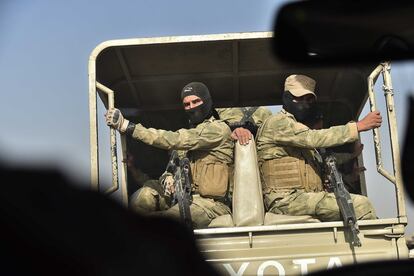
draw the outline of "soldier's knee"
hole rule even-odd
[[[142,187],[131,196],[129,206],[131,209],[140,213],[146,213],[150,212],[157,211],[159,210],[159,206],[160,196],[158,192],[156,190],[149,187]]]
[[[378,218],[376,216],[375,210],[372,204],[367,197],[360,195],[353,195],[355,194],[351,195],[353,201],[353,205],[355,210],[355,214],[358,220],[363,220],[374,219]]]
[[[315,207],[315,211],[316,217],[322,221],[337,221],[341,219],[340,215],[340,211],[335,197],[332,193],[325,193],[323,198],[317,203]]]
[[[190,207],[190,210],[192,218],[193,223],[193,227],[197,229],[200,228],[205,228],[211,223],[212,219],[207,213],[204,209],[194,204],[193,203]]]
[[[180,215],[180,211],[179,210],[178,205],[175,205],[170,208],[166,210],[164,210],[160,212],[156,212],[155,215],[159,217],[165,217],[170,218],[175,220],[179,220],[181,219]]]
[[[204,209],[194,204],[190,204],[190,210],[192,222],[195,229],[207,227],[212,220],[205,211]],[[161,212],[157,212],[156,214],[157,216],[166,217],[177,220],[181,220],[179,208],[178,203],[167,210]]]

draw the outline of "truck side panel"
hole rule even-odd
[[[343,228],[335,227],[317,229],[258,232],[250,232],[231,234],[218,234],[198,236],[198,243],[208,262],[210,262],[224,275],[280,275],[305,274],[312,271],[323,270],[348,264],[383,259],[396,259],[409,257],[404,237],[400,234],[384,234],[390,226],[364,226],[359,235],[362,245],[361,247],[352,247],[346,238]]]

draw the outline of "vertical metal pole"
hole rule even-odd
[[[391,66],[389,62],[382,63],[383,67],[382,73],[384,81],[383,89],[384,93],[387,110],[387,114],[389,125],[389,130],[390,136],[392,157],[393,163],[394,174],[396,182],[395,184],[396,188],[397,197],[398,217],[406,217],[406,211],[405,207],[404,194],[401,171],[400,160],[400,153],[398,137],[396,115],[394,105],[394,96],[391,78],[390,72]]]
[[[121,184],[122,202],[125,207],[129,206],[128,205],[128,201],[127,180],[127,162],[125,161],[127,157],[126,140],[126,136],[125,134],[121,134],[121,138],[122,156],[122,160],[124,160],[121,167]]]
[[[116,134],[116,130],[112,128],[110,128],[110,149],[112,168],[112,185],[109,189],[105,191],[105,193],[109,194],[119,189],[118,170],[117,148]],[[114,91],[101,84],[98,82],[96,82],[96,87],[103,92],[107,94],[108,98],[108,108],[114,108]]]
[[[99,189],[99,174],[98,151],[98,146],[97,123],[97,110],[96,87],[96,78],[95,63],[95,59],[91,57],[89,60],[88,68],[89,74],[89,105],[90,127],[90,152],[91,158],[90,162],[91,168],[91,188],[96,191],[100,190]]]
[[[393,174],[386,171],[383,165],[381,154],[381,144],[378,127],[373,129],[377,168],[378,172],[394,184],[396,193],[397,209],[399,219],[401,223],[406,223],[407,221],[403,186],[400,168],[400,155],[398,141],[397,127],[395,110],[394,106],[393,91],[390,72],[391,67],[389,62],[384,62],[375,68],[368,78],[368,92],[371,111],[377,111],[374,90],[374,84],[378,77],[382,72],[384,82],[383,87],[387,111],[387,117],[389,125],[389,129],[393,166]]]
[[[385,170],[383,166],[382,154],[381,145],[380,133],[378,128],[373,128],[373,135],[374,143],[376,158],[377,171],[395,185],[396,181],[394,176]],[[376,80],[379,75],[383,70],[383,64],[379,64],[373,71],[368,78],[368,92],[370,107],[371,112],[377,111],[375,95],[374,90],[374,85]]]

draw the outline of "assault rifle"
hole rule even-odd
[[[190,210],[190,205],[192,200],[191,191],[191,185],[192,181],[190,165],[188,158],[184,158],[180,159],[178,155],[177,151],[173,150],[166,170],[172,174],[174,179],[174,185],[175,191],[172,196],[172,204],[178,204],[179,208],[180,216],[183,222],[192,230],[192,220]]]
[[[336,164],[336,158],[332,155],[326,155],[325,161],[327,168],[327,175],[336,198],[337,203],[341,213],[345,227],[349,228],[350,240],[352,245],[360,247],[361,243],[358,236],[359,230],[352,201],[350,194],[345,187],[343,182],[341,173],[338,170]]]
[[[243,116],[240,122],[227,123],[232,131],[237,128],[242,127],[249,130],[254,136],[256,135],[258,128],[258,126],[253,122],[252,117],[253,113],[259,108],[257,107],[244,107],[242,108]]]

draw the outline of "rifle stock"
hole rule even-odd
[[[173,195],[172,204],[178,203],[181,220],[192,230],[192,221],[190,209],[191,201],[192,200],[191,193],[191,188],[192,180],[189,159],[187,158],[180,159],[178,155],[177,151],[173,150],[171,154],[170,159],[167,166],[167,171],[173,174],[175,191]]]
[[[359,230],[354,208],[350,194],[345,187],[343,182],[341,173],[338,170],[336,164],[336,160],[333,155],[329,155],[325,158],[325,162],[328,170],[328,176],[335,195],[336,199],[345,227],[349,229],[350,241],[353,246],[361,246],[360,240],[358,236]]]

